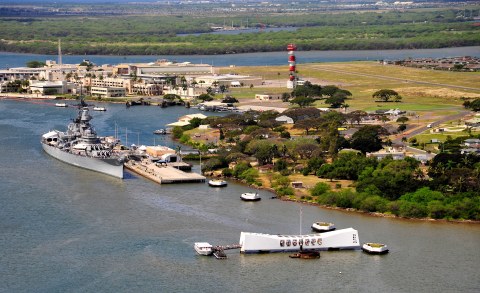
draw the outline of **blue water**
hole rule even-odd
[[[116,56],[94,55],[68,55],[62,56],[63,63],[70,64],[78,64],[87,59],[96,64],[142,63],[155,61],[159,59],[166,59],[171,61],[209,64],[215,66],[227,66],[231,65],[244,66],[283,65],[287,64],[287,51],[283,52],[272,52],[217,55],[168,55],[146,56]],[[469,47],[430,49],[398,50],[364,50],[342,51],[296,51],[297,63],[332,62],[341,62],[361,60],[393,60],[402,59],[410,57],[415,58],[419,58],[430,57],[435,58],[461,56],[473,56],[480,57],[480,46],[473,46]],[[29,61],[35,60],[39,61],[50,60],[57,60],[57,55],[46,55],[24,54],[0,52],[0,68],[22,67]]]
[[[55,108],[52,103],[39,103],[35,101],[0,100],[0,288],[0,292],[330,292],[478,292],[480,285],[478,274],[480,267],[480,225],[430,222],[372,217],[355,213],[331,210],[272,199],[270,192],[259,190],[263,199],[256,203],[241,202],[239,195],[253,189],[231,181],[227,188],[212,188],[204,183],[160,185],[131,174],[122,180],[68,165],[44,154],[39,142],[40,136],[53,128],[61,129],[76,114],[73,108]],[[333,221],[338,228],[354,227],[358,230],[360,242],[375,241],[387,243],[392,252],[384,256],[371,256],[358,251],[323,252],[319,260],[288,259],[288,254],[241,255],[236,251],[229,251],[227,261],[195,255],[193,242],[207,241],[213,244],[238,244],[240,231],[293,234],[310,231],[310,224],[320,220]],[[107,104],[107,112],[93,112],[92,123],[100,135],[112,133],[114,127],[140,133],[140,144],[153,141],[153,130],[176,120],[178,116],[197,111],[180,107],[169,108],[115,105]],[[164,137],[165,144],[175,145],[169,138]],[[303,211],[300,219],[300,206]]]

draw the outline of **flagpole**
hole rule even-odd
[[[300,232],[300,235],[302,235],[302,218],[303,210],[301,205],[300,210],[300,230],[299,228]]]

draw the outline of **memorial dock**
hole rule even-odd
[[[181,170],[180,162],[174,163],[163,163],[161,164],[145,160],[141,161],[130,160],[124,164],[125,168],[135,173],[153,181],[160,184],[181,183],[201,182],[205,182],[206,177],[196,173],[190,172],[185,172]]]

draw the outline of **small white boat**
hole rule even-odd
[[[316,222],[311,225],[312,230],[313,230],[317,232],[325,232],[332,231],[336,229],[333,223],[325,222]]]
[[[378,243],[364,243],[362,246],[362,250],[367,253],[372,254],[385,254],[389,252],[388,248],[386,244]]]
[[[212,179],[208,181],[208,185],[214,187],[226,187],[228,185],[227,181],[218,179]]]
[[[213,252],[212,245],[206,242],[197,242],[194,244],[194,248],[195,250],[198,254],[208,256],[213,254]]]
[[[257,201],[261,200],[261,197],[256,192],[254,193],[245,193],[241,194],[240,198],[245,201]]]
[[[98,111],[106,111],[106,108],[104,107],[94,107],[93,110]]]
[[[65,103],[56,103],[55,106],[58,107],[67,107],[69,106]]]
[[[162,135],[167,134],[166,130],[164,129],[158,129],[156,130],[152,133]]]

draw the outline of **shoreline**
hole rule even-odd
[[[312,202],[305,201],[297,199],[288,198],[287,196],[279,196],[272,188],[252,185],[240,180],[230,177],[226,177],[211,175],[201,174],[208,177],[228,179],[245,185],[249,187],[257,189],[271,192],[275,195],[274,199],[278,199],[282,201],[299,203],[326,209],[339,211],[347,213],[352,213],[352,212],[369,216],[373,217],[390,218],[401,220],[428,222],[445,223],[468,224],[480,224],[480,219],[479,221],[473,220],[450,220],[444,219],[422,218],[411,218],[398,216],[393,214],[389,214],[377,212],[367,212],[352,208],[343,208],[334,206],[330,206]]]
[[[256,189],[263,190],[271,192],[275,194],[275,198],[285,201],[297,202],[298,203],[316,206],[322,208],[347,212],[354,212],[375,217],[389,218],[393,218],[407,220],[425,221],[436,222],[452,223],[475,224],[480,224],[480,221],[470,220],[450,220],[444,219],[422,218],[410,218],[397,216],[393,214],[388,214],[376,212],[367,212],[351,208],[342,208],[333,206],[323,205],[318,203],[305,201],[298,199],[292,199],[285,196],[280,196],[271,188],[261,186],[257,186],[251,185],[239,180],[232,178],[227,178],[235,181]],[[0,94],[0,98],[2,99],[23,100],[21,99],[40,100],[54,100],[58,97],[41,96],[43,97],[30,97],[23,94],[13,94],[13,96],[2,94]],[[220,178],[221,176],[215,175],[215,173],[211,173],[210,175],[204,175],[210,177]],[[105,103],[124,103],[123,101],[119,102],[111,101],[98,101]],[[94,100],[85,100],[88,101],[96,101]],[[73,100],[72,98],[67,100]]]

